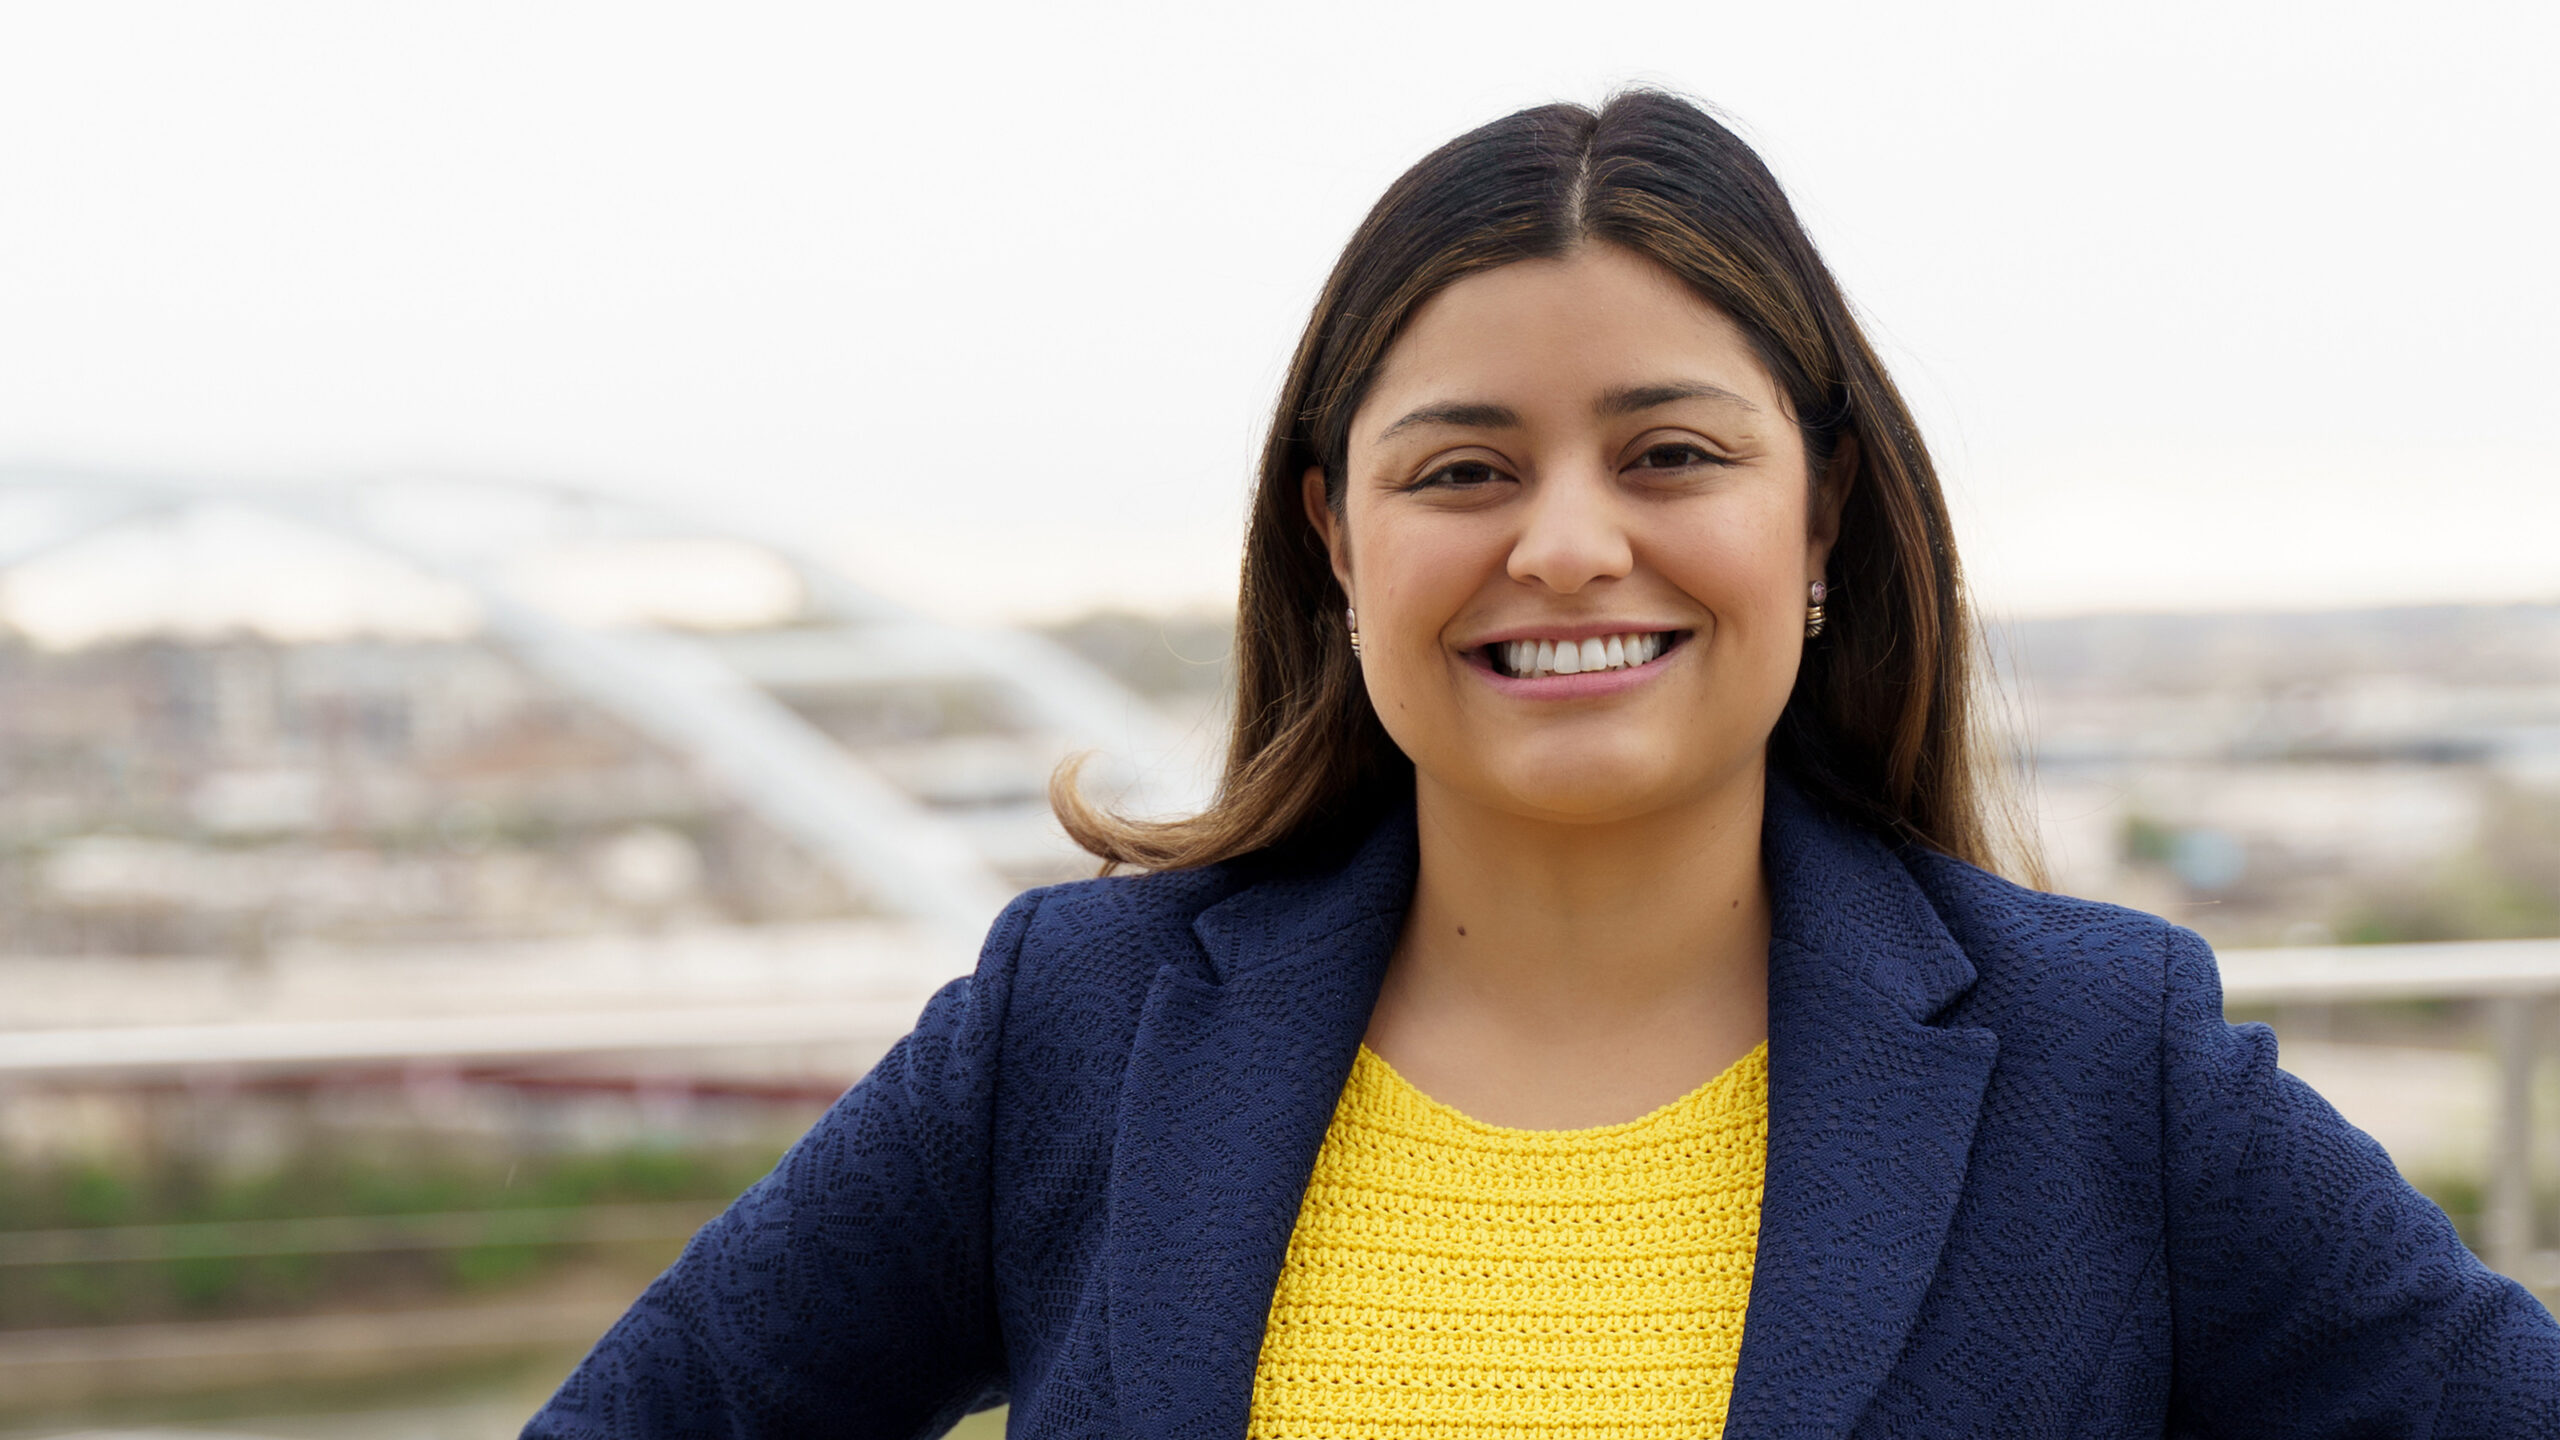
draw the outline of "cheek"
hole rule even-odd
[[[1460,725],[1448,637],[1450,628],[1484,587],[1488,575],[1500,576],[1501,547],[1485,545],[1470,526],[1442,524],[1449,516],[1374,515],[1353,518],[1352,571],[1363,643],[1360,668],[1372,705],[1394,740],[1410,756],[1445,754]]]
[[[1665,578],[1726,622],[1760,630],[1766,617],[1785,614],[1801,599],[1804,588],[1804,546],[1801,517],[1770,507],[1713,518],[1664,534],[1653,555]]]
[[[1464,526],[1399,523],[1400,517],[1372,515],[1364,526],[1355,519],[1351,569],[1365,633],[1374,622],[1383,636],[1391,633],[1398,645],[1431,643],[1483,584],[1488,567],[1486,547],[1472,540]],[[1490,563],[1498,570],[1498,553]]]

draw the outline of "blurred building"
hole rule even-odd
[[[2037,813],[2059,887],[2162,911],[2226,944],[2458,939],[2560,934],[2560,605],[2513,605],[2280,614],[2091,617],[2014,623],[1992,637],[2009,690],[2011,744],[2030,763]]]
[[[744,923],[841,915],[859,908],[844,884],[702,778],[684,759],[481,643],[368,637],[289,645],[249,633],[196,641],[157,635],[60,653],[0,638],[0,954],[229,954],[255,960],[281,943],[402,944],[582,932],[610,926],[712,920]]]

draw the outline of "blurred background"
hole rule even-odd
[[[2233,1016],[2275,1022],[2287,1062],[2376,1135],[2495,1265],[2560,1290],[2560,668],[2560,491],[2550,448],[2560,116],[2538,74],[2560,25],[2535,6],[1582,5],[950,8],[448,4],[0,4],[0,1435],[507,1436],[653,1272],[902,1031],[1012,890],[1089,871],[1047,818],[1041,789],[1060,756],[1096,749],[1096,786],[1143,811],[1196,804],[1217,754],[1243,496],[1283,364],[1333,253],[1386,182],[1440,140],[1519,105],[1658,83],[1716,103],[1780,172],[1911,397],[1946,470],[2002,686],[1994,706],[2062,889],[2145,907],[2202,930],[2223,953]]]

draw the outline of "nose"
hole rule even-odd
[[[1631,571],[1634,557],[1626,520],[1607,481],[1587,476],[1557,475],[1536,486],[1523,513],[1523,527],[1515,540],[1506,568],[1512,580],[1540,584],[1559,594],[1574,594],[1595,580],[1625,578]]]

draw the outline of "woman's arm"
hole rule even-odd
[[[593,1440],[696,1436],[748,1440],[803,1436],[912,1436],[939,1432],[966,1411],[997,1399],[1004,1373],[989,1264],[990,1133],[998,1048],[1015,965],[1038,896],[1022,896],[995,923],[975,974],[940,989],[913,1030],[747,1193],[703,1230],[596,1346],[524,1432],[525,1440]]]
[[[2277,1069],[2275,1037],[2263,1026],[2224,1023],[2218,974],[2208,947],[2189,931],[2172,930],[2167,967],[2163,1044],[2168,1266],[2172,1290],[2172,1435],[2477,1437],[2488,1440],[2560,1436],[2560,1324],[2519,1285],[2486,1269],[2463,1245],[2441,1211],[2402,1180],[2384,1151],[2296,1078]]]

